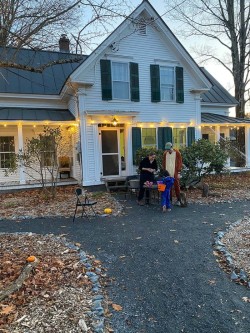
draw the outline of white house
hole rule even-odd
[[[57,59],[73,59],[70,63],[57,64],[47,68],[41,73],[30,72],[9,68],[0,68],[0,185],[15,182],[26,185],[30,180],[21,166],[17,173],[6,178],[3,172],[8,163],[9,154],[24,148],[25,140],[40,132],[45,124],[49,126],[60,126],[70,146],[68,154],[72,162],[71,176],[84,186],[101,185],[107,177],[117,177],[135,174],[133,159],[136,150],[140,147],[153,147],[164,148],[165,142],[172,141],[177,148],[191,144],[195,140],[203,137],[216,142],[221,136],[229,138],[231,130],[241,126],[245,127],[246,151],[246,166],[250,168],[250,120],[229,117],[229,109],[238,103],[204,68],[200,68],[181,44],[148,1],[143,1],[115,31],[88,56],[76,56],[66,52],[39,51],[21,49],[15,62],[38,66]],[[14,51],[10,48],[2,51],[0,58],[7,57]],[[67,46],[67,39],[64,35],[60,41]]]

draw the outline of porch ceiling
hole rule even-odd
[[[244,118],[239,118],[226,116],[210,113],[201,113],[201,123],[216,124],[250,124],[250,119]]]
[[[33,109],[23,108],[0,108],[0,121],[2,120],[6,121],[13,120],[17,120],[40,121],[73,121],[76,119],[70,111],[66,109],[62,110],[58,109],[39,109],[31,108]]]

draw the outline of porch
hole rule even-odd
[[[20,184],[20,182],[16,181],[8,181],[4,182],[0,182],[0,193],[3,193],[11,191],[23,190],[30,189],[41,188],[42,186],[42,184],[36,181],[29,181],[25,184]],[[57,181],[57,186],[63,186],[76,185],[80,183],[75,179],[71,177],[69,178],[58,178]],[[48,181],[47,186],[50,186],[50,184]]]

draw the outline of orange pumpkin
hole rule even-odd
[[[30,256],[25,260],[28,262],[34,262],[36,259],[36,257],[34,256]]]

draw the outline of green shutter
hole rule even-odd
[[[183,68],[181,67],[176,67],[176,102],[179,103],[184,103],[184,87],[183,72]]]
[[[100,61],[101,73],[101,77],[102,95],[102,100],[112,100],[112,88],[111,69],[111,64],[110,60],[106,60],[102,59]]]
[[[164,150],[166,142],[172,142],[172,128],[170,127],[159,127],[158,130],[158,149],[160,149]]]
[[[191,146],[192,144],[195,140],[195,127],[188,127],[187,130],[187,142],[188,146]]]
[[[137,149],[141,148],[142,144],[141,143],[141,128],[137,127],[132,127],[132,148],[133,160],[133,164],[135,164],[136,158],[136,153]]]
[[[132,63],[131,61],[130,66],[130,85],[131,101],[138,102],[140,101],[139,86],[139,73],[138,64],[136,63]]]
[[[151,85],[151,101],[154,102],[160,102],[160,70],[159,65],[150,65],[150,69]]]

